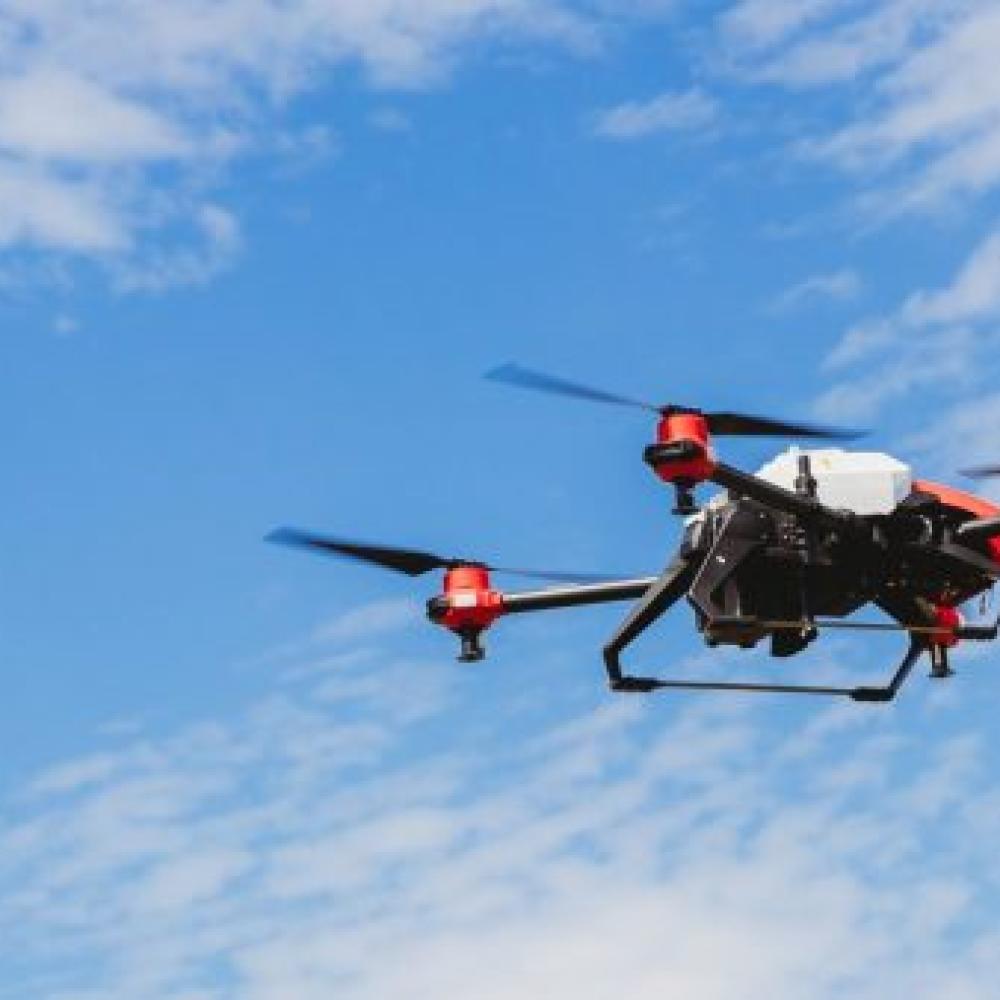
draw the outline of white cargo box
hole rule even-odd
[[[819,501],[830,507],[850,510],[860,515],[889,514],[912,490],[912,471],[910,467],[883,453],[869,452],[850,452],[840,449],[811,450],[793,447],[764,466],[757,474],[760,478],[794,491],[800,454],[809,454],[812,474],[817,483]]]

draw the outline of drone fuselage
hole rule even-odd
[[[838,449],[809,452],[790,449],[757,472],[756,478],[842,513],[851,531],[833,521],[778,508],[734,491],[715,497],[704,510],[688,520],[680,557],[701,564],[687,594],[707,642],[752,647],[769,635],[774,656],[788,656],[803,650],[817,634],[809,625],[817,616],[843,618],[871,602],[898,619],[912,608],[915,621],[951,619],[951,608],[992,587],[997,567],[994,538],[955,546],[954,533],[967,520],[997,514],[997,509],[977,498],[947,488],[913,480],[909,467],[881,453],[851,453]]]
[[[769,635],[773,656],[789,656],[805,648],[817,633],[808,625],[818,617],[842,618],[871,603],[891,613],[909,606],[924,613],[909,620],[921,621],[989,589],[993,583],[986,552],[972,553],[964,546],[957,550],[949,543],[949,533],[971,515],[943,503],[931,494],[914,491],[889,515],[860,515],[860,523],[868,527],[868,539],[805,523],[799,516],[775,510],[752,499],[736,498],[714,504],[688,523],[681,555],[701,562],[688,594],[700,628],[710,645],[732,644],[750,648]]]

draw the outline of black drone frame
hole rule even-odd
[[[878,602],[896,623],[855,623],[835,621],[768,622],[746,617],[720,621],[710,596],[752,550],[755,542],[726,525],[707,552],[682,551],[660,576],[518,593],[503,593],[504,615],[630,600],[639,601],[604,648],[604,660],[611,689],[620,692],[645,693],[666,689],[844,696],[858,702],[885,703],[893,700],[925,651],[931,656],[932,677],[950,676],[946,647],[935,640],[941,633],[941,626],[919,600],[900,598]],[[911,640],[903,661],[883,687],[843,687],[663,679],[626,674],[620,660],[625,649],[686,595],[704,620],[736,630],[787,629],[808,631],[829,628],[908,632]],[[877,545],[871,523],[855,514],[825,506],[813,496],[793,492],[724,464],[716,465],[710,479],[737,497],[743,497],[797,517],[803,525],[831,530],[862,545]],[[935,546],[939,553],[995,580],[1000,574],[1000,567],[961,542],[1000,533],[1000,520],[984,519],[967,523]],[[956,640],[993,641],[1000,632],[1000,618],[992,625],[960,626],[950,631]]]

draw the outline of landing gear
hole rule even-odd
[[[934,679],[947,679],[954,676],[955,672],[950,666],[947,646],[935,644],[930,646],[931,670],[930,677]]]
[[[461,651],[457,661],[464,663],[475,663],[484,660],[486,655],[481,640],[483,629],[470,628],[463,630],[459,633],[461,644]]]
[[[648,693],[660,685],[655,679],[628,677],[624,676],[620,664],[620,654],[628,645],[686,594],[700,565],[700,561],[682,553],[664,572],[649,589],[604,648],[604,659],[611,689],[616,691]]]
[[[916,600],[886,599],[877,602],[883,610],[900,624],[883,626],[890,629],[917,622],[918,631],[910,635],[910,645],[901,663],[885,686],[840,687],[661,679],[625,675],[620,660],[621,652],[690,588],[689,599],[697,611],[707,642],[750,646],[770,631],[780,650],[796,651],[816,638],[818,629],[809,619],[787,632],[774,630],[788,623],[773,622],[725,612],[739,609],[738,594],[726,591],[734,585],[733,574],[755,551],[768,543],[768,525],[753,502],[738,505],[708,550],[695,545],[683,550],[680,556],[649,589],[603,651],[611,690],[630,693],[648,693],[663,689],[826,695],[847,697],[859,703],[884,704],[893,701],[924,653],[931,655],[933,677],[951,676],[946,647],[926,635],[937,619]],[[964,627],[962,638],[995,638],[995,629]]]

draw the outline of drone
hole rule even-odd
[[[472,559],[440,556],[426,551],[360,543],[288,527],[270,533],[268,540],[356,560],[415,577],[443,569],[443,590],[426,604],[429,620],[459,637],[461,662],[472,663],[484,659],[483,635],[502,618],[533,612],[629,601],[634,605],[602,651],[610,690],[641,695],[668,689],[839,696],[865,703],[891,703],[923,655],[929,656],[931,678],[952,677],[948,653],[962,641],[985,642],[997,639],[1000,624],[967,624],[958,607],[979,596],[983,604],[1000,573],[1000,507],[964,491],[914,477],[910,466],[885,453],[846,450],[842,447],[788,448],[752,475],[723,462],[717,457],[713,439],[732,435],[846,443],[862,433],[731,412],[709,412],[676,404],[654,405],[512,364],[486,374],[493,381],[588,401],[648,410],[657,416],[656,440],[644,450],[643,461],[675,494],[674,514],[683,518],[683,534],[675,556],[659,576],[621,579],[500,567]],[[642,634],[685,596],[694,613],[695,626],[707,645],[751,649],[767,639],[772,657],[787,658],[802,652],[825,630],[897,631],[909,635],[909,646],[900,665],[883,686],[844,687],[660,678],[625,668],[622,654]],[[494,587],[493,573],[512,573],[562,585],[511,593]],[[844,620],[869,604],[879,609],[890,621],[864,622]],[[704,483],[722,489],[699,508],[694,493]],[[965,471],[974,479],[1000,474],[1000,467],[985,466]]]

